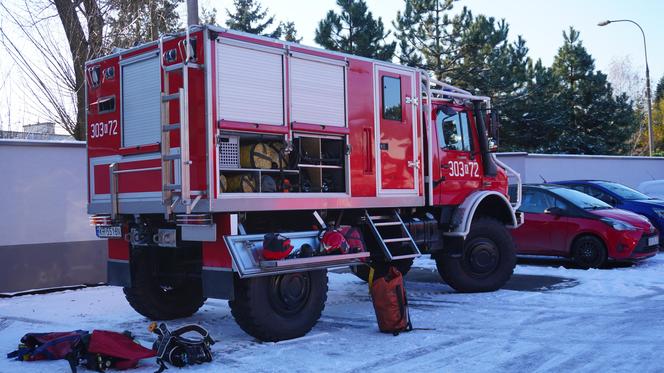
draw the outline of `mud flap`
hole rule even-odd
[[[126,287],[131,287],[131,273],[130,268],[129,261],[125,260],[121,260],[109,259],[107,262],[107,283],[110,285]]]
[[[227,268],[207,267],[203,267],[201,274],[202,276],[203,296],[207,298],[234,300],[234,275],[231,269]]]

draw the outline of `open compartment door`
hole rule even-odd
[[[296,258],[289,258],[281,260],[266,260],[262,258],[262,250],[264,235],[260,234],[253,235],[225,236],[224,239],[233,259],[234,268],[241,278],[262,276],[337,267],[344,267],[354,264],[361,264],[363,258],[368,258],[371,254],[367,251],[355,253],[331,255],[324,255]],[[290,240],[294,250],[299,250],[306,245],[314,249],[319,247],[318,231],[280,233]]]

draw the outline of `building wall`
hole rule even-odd
[[[0,209],[0,258],[7,258],[0,262],[0,293],[15,292],[31,289],[103,282],[106,277],[106,258],[105,241],[95,238],[94,230],[89,224],[86,209],[87,200],[86,161],[85,142],[56,142],[21,140],[0,140],[0,194],[3,198],[3,205]]]
[[[664,157],[595,156],[581,155],[560,155],[513,153],[498,153],[497,157],[520,173],[524,183],[542,183],[544,179],[548,182],[576,179],[599,179],[618,182],[636,189],[641,182],[657,179],[664,179]]]

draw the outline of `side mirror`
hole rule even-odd
[[[498,149],[498,144],[496,140],[492,137],[491,136],[488,140],[488,148],[490,152],[496,152]]]
[[[558,207],[550,207],[545,210],[544,213],[547,214],[555,215],[556,216],[563,215],[564,211],[562,208]]]

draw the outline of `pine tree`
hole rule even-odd
[[[109,27],[107,45],[111,47],[127,48],[138,44],[155,40],[162,34],[176,31],[180,26],[179,15],[176,9],[183,0],[110,0],[108,4],[111,16],[106,20]]]
[[[556,148],[560,151],[566,153],[597,154],[625,154],[629,149],[628,141],[638,124],[638,119],[635,114],[628,97],[624,94],[615,96],[606,75],[599,71],[595,71],[594,61],[581,42],[579,32],[570,27],[569,32],[563,32],[564,43],[555,57],[552,69],[557,86],[558,94],[564,104]]]
[[[655,102],[657,102],[663,99],[664,99],[664,75],[659,81],[657,85],[655,90],[655,94],[654,98]]]
[[[302,39],[302,37],[298,37],[296,28],[295,27],[294,22],[290,22],[281,23],[280,27],[281,27],[284,40],[289,41],[289,42],[300,43]]]
[[[391,32],[385,32],[382,18],[374,19],[364,0],[337,0],[336,4],[341,9],[338,15],[334,10],[330,10],[324,19],[320,21],[316,31],[315,42],[327,49],[346,52],[366,57],[389,61],[393,57],[396,47],[396,42],[386,43],[385,40]]]
[[[231,29],[242,31],[254,34],[277,38],[281,37],[282,33],[282,28],[278,24],[273,31],[268,31],[276,18],[272,15],[268,15],[268,9],[264,9],[258,0],[233,0],[235,11],[226,10],[228,18],[225,25]]]
[[[453,8],[453,0],[405,0],[405,6],[403,12],[399,11],[393,25],[397,31],[396,36],[399,42],[399,51],[398,58],[402,64],[413,66],[436,72],[437,78],[442,79],[446,69],[444,64],[445,56],[450,54],[455,46],[452,42],[454,37],[450,35],[452,20],[448,14]]]

